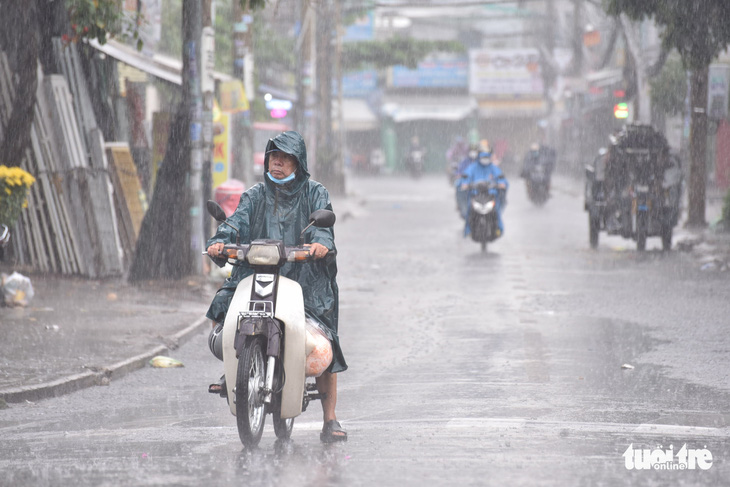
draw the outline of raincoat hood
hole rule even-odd
[[[269,140],[266,146],[264,164],[264,180],[267,186],[271,188],[276,184],[265,177],[269,170],[269,161],[270,151],[279,150],[295,157],[297,161],[296,176],[294,180],[289,188],[292,193],[298,192],[311,176],[308,170],[306,148],[303,137],[297,131],[286,131]]]

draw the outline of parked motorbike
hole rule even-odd
[[[8,245],[10,240],[10,231],[8,227],[4,224],[0,224],[0,261],[2,261],[5,255],[5,249]]]
[[[9,228],[5,225],[4,224],[0,224],[0,249],[2,249],[6,247],[9,243],[10,239],[10,232]]]
[[[407,160],[407,167],[412,177],[416,178],[420,178],[424,171],[424,157],[425,155],[423,151],[419,149],[411,151]]]
[[[497,209],[498,198],[502,197],[503,189],[499,188],[497,183],[493,181],[481,180],[469,186],[472,193],[470,204],[470,211],[468,216],[472,239],[480,243],[482,252],[486,252],[487,248],[487,243],[495,240],[500,237]]]
[[[224,245],[224,253],[231,261],[248,263],[254,272],[239,283],[230,304],[222,330],[212,333],[209,339],[210,350],[224,362],[225,387],[219,394],[226,397],[232,414],[236,416],[239,436],[245,447],[256,447],[262,436],[266,414],[272,414],[274,430],[277,438],[285,439],[291,436],[295,417],[301,414],[312,400],[321,399],[314,382],[307,382],[307,356],[314,347],[313,338],[306,329],[302,287],[295,281],[280,275],[281,268],[288,262],[301,263],[311,260],[309,249],[303,244],[298,247],[287,247],[280,240],[256,240],[248,244],[240,244],[237,236],[237,243]],[[301,233],[312,227],[331,227],[335,221],[335,213],[322,209],[311,213],[308,226]],[[217,203],[209,201],[206,208],[216,220],[225,224],[226,215]]]
[[[528,198],[535,204],[539,206],[543,205],[549,198],[549,190],[550,176],[545,165],[543,164],[534,164],[530,170],[525,175],[525,181]]]

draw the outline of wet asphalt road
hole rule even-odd
[[[443,177],[419,180],[355,179],[351,183],[357,210],[340,216],[335,231],[340,252],[341,340],[351,369],[341,375],[338,415],[351,435],[347,444],[320,445],[320,407],[315,403],[296,421],[292,442],[276,442],[269,420],[260,448],[251,452],[242,449],[232,417],[221,399],[206,393],[206,385],[220,374],[221,365],[208,353],[205,334],[198,335],[174,354],[186,367],[174,369],[144,369],[108,385],[33,404],[16,404],[0,413],[0,485],[628,485],[726,485],[730,474],[730,340],[725,333],[730,321],[730,275],[702,271],[690,255],[674,252],[662,255],[658,239],[649,239],[647,254],[637,255],[632,242],[603,235],[599,251],[588,250],[587,221],[577,185],[559,184],[544,209],[527,203],[521,181],[513,178],[505,215],[506,235],[482,255],[477,244],[463,239],[452,193]],[[653,449],[660,445],[676,452],[683,446],[710,450],[714,461],[710,470],[663,471],[627,470],[622,455],[628,447]]]

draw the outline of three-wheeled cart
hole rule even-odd
[[[600,231],[605,231],[610,235],[618,235],[635,240],[639,251],[645,251],[647,237],[660,236],[664,250],[669,250],[671,246],[673,229],[678,223],[683,182],[682,168],[679,158],[671,152],[665,137],[651,126],[638,124],[628,124],[618,134],[611,136],[609,146],[601,151],[591,164],[586,165],[585,208],[589,216],[589,241],[592,248],[597,248]]]

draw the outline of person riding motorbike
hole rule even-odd
[[[533,143],[526,154],[523,163],[523,167],[519,177],[524,178],[528,178],[532,170],[537,166],[541,164],[544,165],[545,171],[547,178],[547,189],[549,194],[551,183],[551,175],[554,169],[555,163],[555,151],[550,147],[536,143]]]
[[[323,185],[310,179],[307,164],[306,146],[301,134],[288,130],[269,140],[265,152],[264,168],[265,174],[264,181],[243,192],[236,211],[226,222],[239,230],[240,243],[248,243],[257,239],[283,240],[286,246],[297,246],[301,232],[308,224],[309,215],[317,209],[332,209],[328,192]],[[335,412],[337,397],[337,373],[345,371],[347,367],[338,339],[338,298],[336,252],[333,229],[312,227],[307,233],[311,242],[310,252],[316,260],[302,265],[285,264],[280,274],[298,282],[303,290],[305,314],[321,324],[333,347],[333,360],[326,372],[316,378],[317,388],[321,394],[324,424],[321,437],[323,441],[347,440],[347,433],[337,420]],[[236,266],[214,298],[206,315],[221,329],[238,283],[254,271],[246,264]],[[226,264],[226,259],[221,257],[224,244],[236,242],[236,232],[227,225],[221,223],[216,233],[207,243],[207,253],[219,267]],[[223,380],[218,385],[225,391]]]
[[[446,155],[447,162],[451,165],[452,164],[457,165],[466,157],[469,150],[469,146],[463,136],[457,136],[454,141],[451,147],[447,150]]]
[[[483,180],[494,181],[500,190],[496,206],[498,231],[500,236],[504,233],[504,227],[501,215],[503,209],[506,204],[506,192],[509,185],[507,180],[499,167],[493,163],[492,155],[491,151],[480,152],[478,162],[471,164],[464,173],[464,177],[457,183],[462,190],[469,192],[469,201],[473,193],[472,186],[476,183]],[[469,236],[470,232],[468,213],[471,209],[469,204],[467,204],[467,216],[464,231],[464,237]]]
[[[423,167],[425,152],[420,143],[420,139],[416,134],[410,138],[409,151],[406,155],[405,162],[406,167],[412,175],[417,177],[420,176],[423,171]]]
[[[472,144],[469,149],[467,157],[462,160],[457,167],[456,171],[455,180],[457,181],[461,180],[462,176],[466,171],[467,168],[474,163],[478,162],[479,150],[479,146],[476,144]],[[457,207],[462,218],[466,218],[468,210],[468,203],[469,199],[467,190],[462,190],[459,184],[457,185],[456,190]]]

